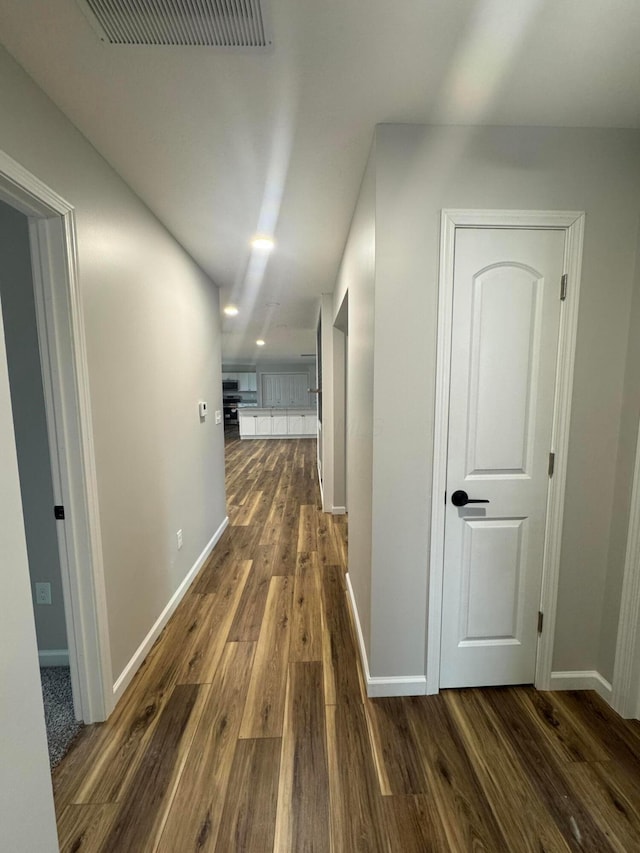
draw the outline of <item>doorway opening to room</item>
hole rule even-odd
[[[74,209],[15,161],[0,151],[0,212],[5,232],[16,238],[13,246],[5,245],[1,260],[3,277],[1,299],[7,343],[5,356],[8,362],[27,548],[41,666],[69,666],[64,688],[54,679],[54,692],[71,693],[73,708],[65,712],[73,719],[89,723],[106,719],[113,705],[112,678],[109,652],[89,400],[82,310],[76,270]]]
[[[59,763],[80,726],[75,710],[69,662],[69,650],[56,517],[61,513],[55,502],[39,344],[27,216],[0,201],[0,299],[10,390],[32,598],[33,604],[51,769]]]

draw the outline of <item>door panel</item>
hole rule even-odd
[[[309,384],[308,374],[292,374],[291,379],[291,406],[308,407],[310,403],[308,390]]]
[[[468,645],[482,643],[487,640],[518,640],[520,615],[519,610],[519,583],[522,572],[523,538],[526,528],[527,519],[513,519],[479,520],[465,519],[463,528],[461,625],[459,630],[460,642]]]
[[[469,350],[470,403],[468,409],[467,474],[484,475],[491,473],[525,474],[532,447],[532,425],[535,421],[536,375],[534,368],[539,351],[543,282],[535,270],[503,264],[475,274],[471,284],[472,316],[471,344]]]
[[[559,290],[564,258],[564,233],[552,230],[456,229],[445,539],[441,668],[441,687],[528,683],[534,679],[537,644],[537,624],[543,556],[557,348],[560,311]],[[471,499],[485,499],[487,504],[452,505],[451,494],[463,489]]]

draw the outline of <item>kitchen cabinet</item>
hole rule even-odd
[[[241,437],[246,436],[255,436],[256,432],[257,416],[253,415],[246,415],[239,411],[239,424]]]
[[[248,392],[257,390],[257,380],[256,373],[246,372],[237,373],[240,392]]]
[[[293,414],[288,417],[288,433],[294,435],[315,435],[317,432],[317,418],[315,414]]]
[[[257,376],[255,372],[236,372],[234,373],[226,372],[222,374],[222,380],[232,380],[238,382],[238,392],[246,392],[257,391]]]
[[[269,435],[273,434],[272,427],[272,419],[271,415],[258,415],[256,418],[256,435]]]
[[[262,404],[265,408],[269,408],[279,406],[283,406],[282,399],[282,383],[280,374],[262,374]]]
[[[271,420],[272,420],[271,429],[272,435],[284,435],[288,434],[288,423],[289,419],[287,415],[272,415]]]
[[[239,410],[240,438],[279,438],[313,436],[317,434],[317,415],[313,409],[297,409],[290,411],[259,409]]]
[[[305,415],[292,415],[288,417],[288,433],[290,434],[299,435],[304,434],[305,420]]]
[[[294,407],[303,406],[309,406],[310,399],[309,390],[309,378],[308,374],[292,374],[290,380],[290,392],[291,398],[289,404]]]

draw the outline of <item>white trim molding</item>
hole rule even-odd
[[[343,515],[347,514],[347,508],[344,506],[333,506],[331,511],[333,515]]]
[[[640,470],[640,429],[637,442],[626,551],[613,680],[613,708],[625,718],[640,718]]]
[[[598,671],[556,671],[551,673],[549,681],[551,691],[582,690],[595,690],[609,705],[611,703],[613,691],[612,686]]]
[[[114,704],[118,702],[150,651],[154,643],[173,614],[229,524],[229,518],[225,518],[176,590],[171,598],[113,685],[113,694]]]
[[[426,690],[426,680],[425,675],[377,677],[370,674],[368,659],[354,594],[349,573],[346,574],[347,596],[356,633],[362,668],[368,697],[372,698],[425,695]]]
[[[373,698],[411,696],[423,696],[426,692],[426,677],[423,675],[391,677],[376,677],[368,675],[366,680],[367,690],[367,697]]]
[[[318,483],[320,492],[321,500],[322,512],[329,512],[329,509],[325,505],[324,491],[323,486],[322,473],[322,469],[319,457],[317,459],[317,467]],[[318,448],[320,443],[320,438],[318,438]]]
[[[431,537],[428,603],[426,693],[433,694],[439,692],[444,558],[445,505],[439,497],[444,494],[446,486],[451,345],[453,314],[453,286],[455,231],[457,227],[551,229],[565,231],[564,272],[568,273],[569,291],[561,309],[552,440],[552,448],[556,455],[556,469],[549,486],[541,599],[541,608],[545,615],[545,629],[538,643],[535,684],[540,689],[548,689],[550,683],[560,561],[560,551],[566,477],[571,406],[585,214],[579,211],[465,210],[443,210],[441,216],[435,409],[432,491]]]
[[[57,650],[38,650],[39,664],[40,668],[53,667],[69,667],[69,653],[68,649],[59,649]]]

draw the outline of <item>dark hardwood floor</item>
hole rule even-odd
[[[124,853],[304,851],[423,853],[429,851],[640,851],[640,727],[622,720],[594,693],[539,693],[529,687],[449,691],[433,697],[366,699],[343,578],[347,563],[347,522],[320,512],[315,439],[227,442],[227,490],[230,525],[107,723],[89,727],[53,773],[61,850]]]

